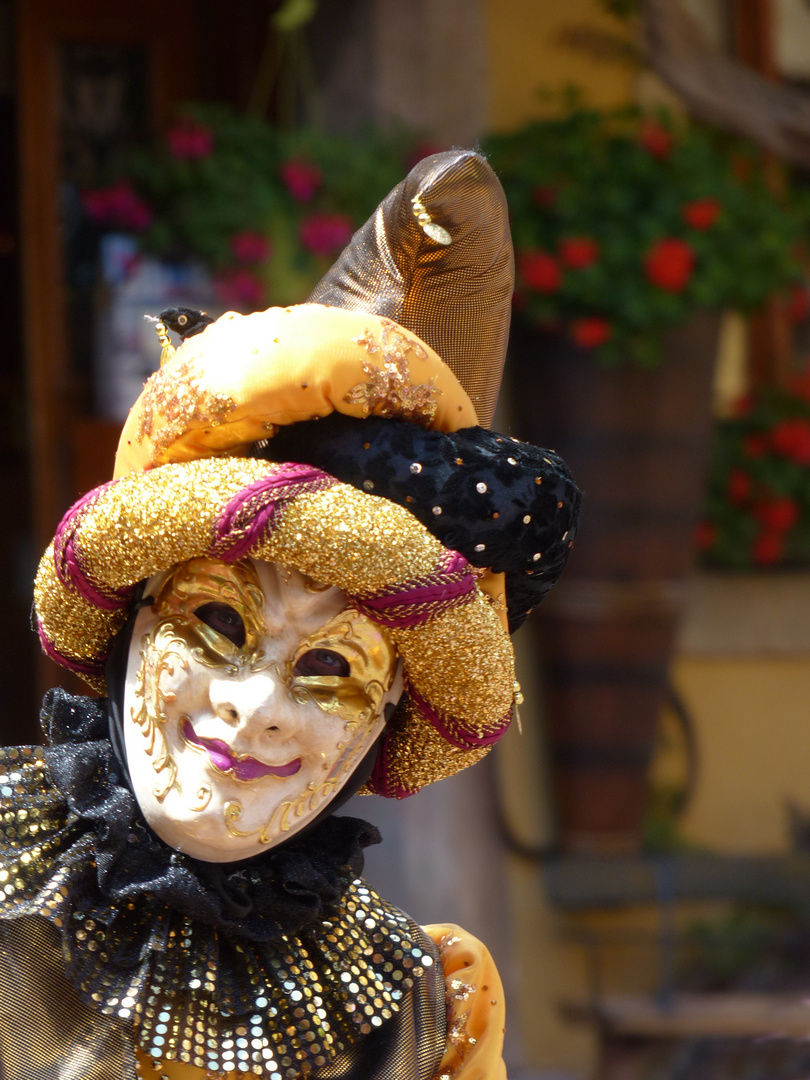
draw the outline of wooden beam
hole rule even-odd
[[[785,301],[773,296],[763,310],[751,318],[749,326],[750,380],[753,385],[770,384],[785,387],[791,375],[794,359],[791,327]],[[774,0],[733,0],[733,36],[737,57],[765,78],[773,82],[779,81],[774,48]],[[776,194],[784,189],[784,164],[773,155],[766,155],[766,170],[771,188]]]

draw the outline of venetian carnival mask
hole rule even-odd
[[[124,707],[125,748],[134,793],[149,825],[168,845],[206,862],[232,862],[261,853],[306,826],[341,790],[383,729],[385,705],[398,699],[403,687],[395,650],[385,631],[347,604],[346,595],[338,588],[317,584],[296,571],[249,558],[233,564],[198,557],[148,581],[146,595],[155,599],[137,615],[128,661]]]

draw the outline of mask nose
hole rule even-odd
[[[254,737],[262,735],[288,735],[291,721],[282,685],[274,674],[264,672],[251,675],[243,679],[221,679],[212,681],[209,690],[210,703],[215,715],[238,732]]]

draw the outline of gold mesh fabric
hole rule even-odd
[[[171,1080],[203,1080],[210,1076],[245,1076],[244,1071],[216,1073],[180,1062],[151,1059],[139,1051],[140,1070],[136,1073],[136,1053],[130,1024],[100,1014],[83,1005],[65,977],[57,931],[44,918],[30,917],[0,922],[0,1076],[5,1080],[134,1080],[138,1075]],[[445,1008],[441,964],[429,976],[419,981],[405,998],[398,1014],[380,1028],[355,1042],[329,1064],[307,1073],[295,1066],[281,1070],[250,1067],[249,1075],[267,1078],[277,1075],[292,1080],[308,1075],[314,1080],[432,1080],[445,1048]]]
[[[505,196],[498,180],[484,158],[472,151],[456,150],[425,158],[386,198],[311,294],[311,301],[386,316],[417,335],[432,348],[453,371],[471,399],[481,425],[489,426],[495,409],[509,331],[514,274],[513,253]],[[416,199],[433,224],[446,229],[451,241],[447,246],[430,237],[414,214]]]
[[[446,995],[443,991],[443,969],[438,962],[412,989],[403,1000],[398,1013],[379,1028],[355,1042],[328,1064],[309,1073],[311,1080],[435,1080],[439,1063],[447,1052],[446,1033]],[[182,1062],[153,1059],[153,1066],[145,1054],[138,1052],[144,1076],[153,1076],[173,1080],[207,1080],[216,1074]],[[270,1078],[277,1075],[289,1080],[303,1076],[294,1065],[279,1072],[269,1071]],[[219,1078],[243,1074],[230,1072],[215,1075]]]
[[[57,930],[44,919],[32,916],[9,921],[0,921],[0,1075],[5,1080],[99,1080],[136,1080],[133,1044],[128,1027],[113,1019],[96,1013],[83,1004],[65,977]]]

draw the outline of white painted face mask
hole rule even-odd
[[[148,581],[146,594],[155,600],[137,614],[128,660],[124,704],[125,749],[134,793],[149,825],[168,845],[206,862],[232,862],[259,854],[303,828],[337,795],[384,728],[384,707],[402,694],[402,681],[394,647],[384,630],[349,606],[342,590],[316,584],[299,573],[253,559],[231,564],[196,558]]]

